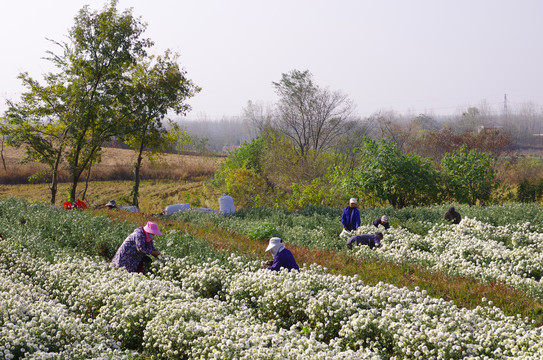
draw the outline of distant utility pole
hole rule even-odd
[[[508,112],[507,105],[507,96],[508,95],[504,94],[504,113],[506,116]]]

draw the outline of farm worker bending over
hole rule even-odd
[[[448,221],[452,221],[453,224],[459,224],[461,221],[461,215],[457,212],[456,212],[455,208],[451,206],[444,215],[444,220]]]
[[[381,242],[380,242],[383,238],[383,233],[378,232],[374,234],[364,234],[353,236],[348,239],[346,244],[349,249],[352,249],[353,245],[368,245],[372,249],[375,247],[381,247]]]
[[[278,271],[282,268],[285,268],[289,270],[296,269],[294,270],[299,270],[299,266],[297,264],[291,251],[285,248],[282,242],[282,239],[278,237],[273,237],[269,240],[269,244],[265,252],[270,251],[273,256],[273,261],[268,261],[266,265],[270,265],[266,268],[274,271]]]
[[[105,204],[105,207],[111,210],[113,210],[117,209],[115,200],[110,200],[109,202]]]
[[[376,227],[380,226],[378,225],[383,225],[386,231],[387,230],[390,228],[390,225],[388,221],[388,217],[385,215],[384,215],[380,218],[378,218],[373,221],[373,225]]]
[[[349,206],[344,209],[341,220],[344,228],[347,231],[357,230],[361,223],[359,210],[357,208],[357,202],[356,198],[351,198],[349,202]]]
[[[148,222],[145,226],[136,228],[124,241],[117,251],[112,260],[113,265],[120,267],[125,267],[128,272],[142,272],[144,263],[148,263],[152,260],[146,255],[150,254],[157,257],[161,254],[154,246],[153,239],[153,235],[162,235],[156,223]]]

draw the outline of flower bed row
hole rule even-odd
[[[446,206],[437,206],[428,208],[384,209],[362,210],[364,224],[352,235],[382,231],[385,235],[382,248],[372,250],[364,246],[353,251],[359,258],[421,265],[435,271],[474,278],[486,283],[500,281],[539,299],[543,299],[543,224],[536,219],[543,219],[543,208],[534,204],[510,204],[485,208],[473,207],[460,207],[461,211],[473,217],[465,216],[459,225],[452,225],[444,222],[441,217]],[[299,246],[336,251],[348,251],[344,239],[338,239],[340,227],[339,211],[316,209],[312,214],[307,210],[300,212],[290,212],[278,210],[255,209],[245,211],[226,217],[201,215],[188,212],[172,214],[173,218],[203,223],[207,221],[249,235],[254,234],[283,236],[285,242]],[[388,231],[371,225],[371,219],[385,212],[390,215],[392,226]]]
[[[414,234],[404,229],[391,228],[384,233],[383,247],[371,251],[366,247],[360,247],[353,250],[359,258],[370,258],[401,263],[411,263],[418,264],[437,271],[479,279],[483,282],[500,281],[543,300],[543,233],[539,224],[534,225],[529,222],[502,226],[495,226],[465,217],[459,225],[433,224],[426,236]],[[375,231],[375,228],[365,226],[356,231],[360,233]]]
[[[98,258],[60,254],[52,262],[36,257],[27,250],[21,249],[21,240],[4,240],[0,255],[2,267],[1,308],[2,330],[0,337],[4,357],[27,358],[124,358],[141,355],[164,359],[210,358],[237,359],[303,358],[434,359],[498,358],[529,356],[535,358],[543,356],[543,333],[528,321],[517,317],[506,317],[499,309],[486,305],[473,310],[459,309],[450,302],[429,297],[424,291],[411,291],[384,284],[366,286],[356,278],[332,275],[320,267],[305,268],[298,272],[275,273],[258,269],[258,263],[246,263],[237,257],[231,257],[226,266],[219,266],[216,262],[194,263],[188,259],[166,258],[154,264],[155,275],[148,277],[118,269]]]

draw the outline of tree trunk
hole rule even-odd
[[[89,166],[89,172],[95,155],[100,147],[99,145],[94,144],[93,146],[85,156],[80,164],[81,146],[77,147],[71,167],[72,175],[72,186],[70,194],[70,201],[76,201],[76,191],[79,180],[84,170]]]
[[[135,182],[134,187],[132,192],[133,196],[133,200],[132,205],[135,206],[139,207],[138,202],[139,191],[140,177],[140,170],[143,157],[144,142],[147,128],[145,129],[142,137],[139,150],[137,159],[134,170],[135,170]]]
[[[51,187],[51,205],[54,205],[56,201],[57,188],[58,182],[58,170],[62,156],[62,149],[59,149],[59,152],[55,161],[53,168]]]
[[[91,159],[90,165],[88,169],[86,180],[85,187],[85,189],[81,200],[85,201],[85,198],[88,187],[90,175],[91,170],[92,166],[92,161]]]
[[[81,174],[78,170],[77,168],[79,163],[79,156],[81,149],[77,147],[72,164],[72,188],[70,191],[70,197],[69,201],[75,201],[76,198],[77,184],[79,182],[79,178]]]
[[[4,135],[2,135],[2,144],[0,152],[1,157],[3,165],[4,170],[7,171],[4,155]]]

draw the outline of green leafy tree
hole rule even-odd
[[[200,90],[185,75],[185,71],[181,70],[177,62],[178,56],[166,52],[163,56],[159,57],[142,58],[131,70],[132,76],[128,85],[126,94],[127,112],[126,116],[129,120],[128,131],[122,137],[123,141],[131,145],[137,153],[137,159],[134,165],[135,173],[135,182],[132,192],[133,199],[132,204],[138,207],[138,199],[140,180],[140,172],[145,149],[150,157],[164,151],[178,143],[182,139],[187,139],[185,130],[164,117],[171,111],[184,115],[190,108],[184,101]]]
[[[146,27],[140,20],[133,17],[130,9],[120,14],[116,8],[117,2],[113,0],[101,11],[91,11],[86,5],[75,18],[75,24],[68,34],[66,42],[57,43],[64,51],[59,54],[50,53],[50,59],[60,70],[58,81],[63,83],[66,88],[66,112],[61,119],[68,130],[68,145],[69,151],[67,159],[72,180],[70,199],[75,199],[78,182],[84,170],[90,167],[94,161],[98,160],[102,143],[112,137],[123,133],[127,128],[128,117],[123,109],[125,105],[122,101],[126,96],[124,86],[128,70],[135,64],[140,56],[146,56],[146,49],[152,45],[151,41],[140,38]]]
[[[378,200],[389,203],[395,207],[401,207],[433,203],[438,200],[440,190],[438,186],[439,180],[439,174],[434,169],[430,160],[419,157],[414,153],[403,154],[395,143],[382,140],[378,142],[365,137],[363,147],[359,149],[361,166],[346,172],[337,171],[336,180],[349,194],[364,194]]]
[[[481,153],[464,145],[458,150],[445,154],[441,162],[442,173],[446,186],[446,191],[450,199],[462,203],[473,205],[479,203],[484,204],[488,202],[491,196],[492,190],[496,188],[497,184],[495,179],[496,171],[493,167],[496,159],[489,153]]]
[[[53,74],[48,74],[44,77],[47,84],[43,85],[33,79],[26,73],[21,73],[19,77],[27,91],[22,94],[20,102],[7,101],[8,109],[5,113],[0,126],[0,133],[6,135],[6,143],[11,146],[16,147],[24,146],[25,156],[21,162],[35,161],[49,165],[46,174],[34,174],[33,177],[44,175],[51,175],[51,195],[50,202],[55,205],[56,200],[57,188],[60,165],[65,155],[69,125],[63,121],[67,116],[68,111],[66,107],[67,89],[57,82],[58,76]]]
[[[75,18],[75,24],[68,32],[67,41],[54,43],[62,49],[59,53],[48,52],[50,61],[58,68],[58,74],[48,73],[45,78],[46,85],[41,85],[26,74],[20,75],[29,90],[18,104],[12,104],[6,116],[6,127],[13,144],[26,145],[29,158],[49,164],[53,175],[52,202],[55,198],[57,172],[62,159],[67,162],[72,182],[69,198],[74,201],[79,180],[85,170],[89,171],[93,163],[99,161],[102,143],[114,137],[126,137],[140,149],[154,148],[157,143],[165,144],[175,131],[166,134],[161,121],[169,109],[181,113],[189,109],[182,101],[196,90],[168,53],[153,65],[145,50],[153,45],[150,40],[141,38],[146,26],[140,20],[133,17],[130,9],[121,13],[116,10],[117,1],[113,0],[101,11],[91,11],[86,5]]]
[[[253,171],[257,174],[262,174],[263,170],[262,163],[263,159],[262,158],[264,151],[264,139],[259,136],[247,142],[245,142],[237,149],[229,155],[221,165],[217,173],[219,174],[224,170],[241,168],[244,167],[249,170]]]

